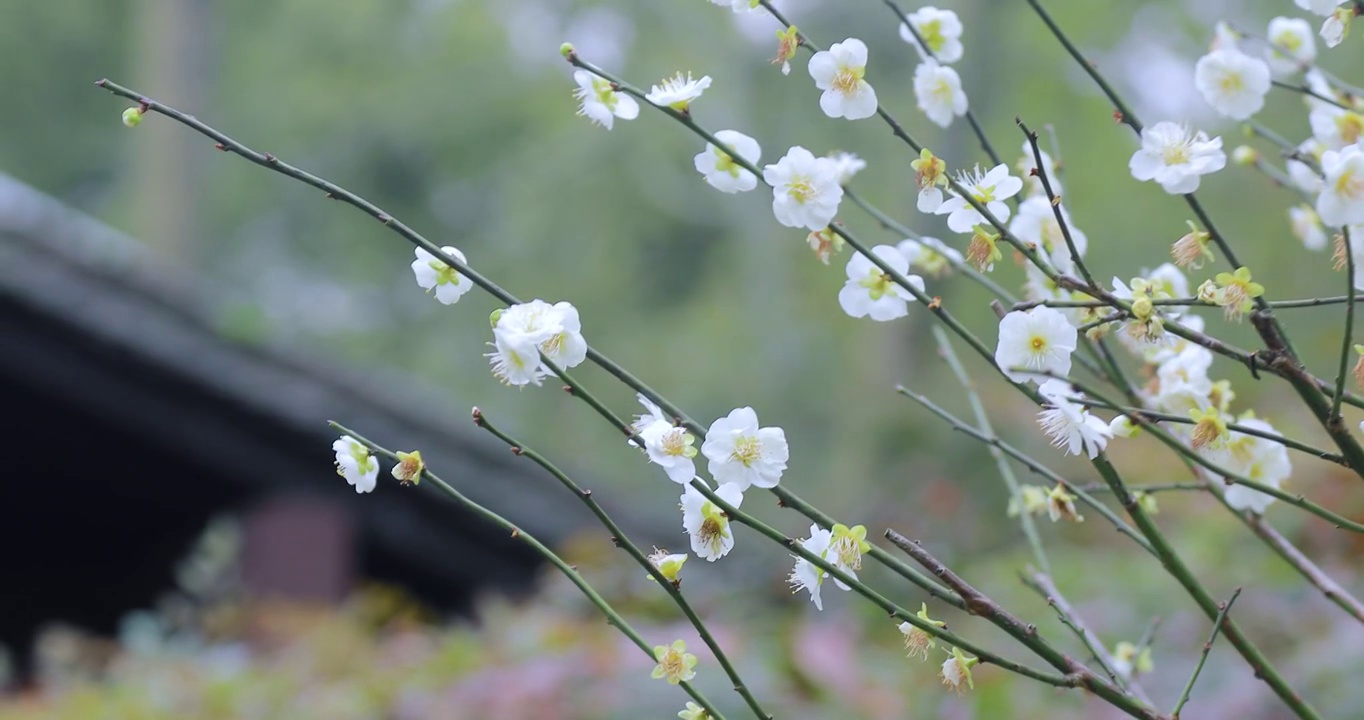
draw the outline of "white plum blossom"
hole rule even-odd
[[[914,89],[918,107],[933,122],[943,128],[949,127],[954,118],[965,115],[969,107],[968,99],[962,88],[960,77],[954,69],[926,59],[916,67],[913,80]]]
[[[1143,128],[1141,135],[1142,147],[1130,158],[1129,169],[1134,178],[1141,181],[1155,180],[1169,194],[1187,194],[1197,190],[1202,175],[1221,170],[1226,164],[1226,156],[1222,149],[1221,137],[1209,139],[1203,131],[1196,132],[1168,120]]]
[[[961,59],[963,55],[963,47],[960,39],[963,31],[962,23],[956,13],[950,10],[943,10],[930,6],[926,6],[906,16],[909,22],[923,39],[934,60],[944,64],[951,64]],[[924,59],[928,57],[907,24],[901,23],[899,31],[901,39],[915,47]]]
[[[1320,144],[1313,146],[1321,148],[1321,152],[1328,150],[1339,150],[1349,145],[1357,143],[1364,139],[1364,114],[1344,109],[1328,103],[1318,103],[1309,113],[1309,123],[1312,129],[1313,137]]]
[[[1291,158],[1285,161],[1285,168],[1294,185],[1307,194],[1316,195],[1322,188],[1322,179],[1312,167],[1305,163]],[[1315,137],[1310,137],[1297,146],[1297,150],[1302,156],[1313,158],[1319,165],[1321,156],[1328,147]]]
[[[354,487],[357,493],[367,493],[375,490],[379,468],[379,464],[367,447],[349,435],[343,435],[333,442],[337,474],[345,478],[348,483]]]
[[[1027,311],[1012,311],[1000,321],[995,361],[1000,370],[1011,380],[1018,383],[1030,381],[1045,382],[1045,378],[1039,378],[1033,373],[1051,373],[1061,377],[1067,375],[1071,368],[1071,355],[1076,347],[1078,332],[1063,313],[1051,308],[1040,306]]]
[[[957,183],[978,203],[984,206],[1000,222],[1006,222],[1010,216],[1010,208],[1004,201],[1018,193],[1024,185],[1019,178],[1011,176],[1006,165],[1000,164],[983,173],[978,165],[972,171],[960,173],[957,177]],[[948,215],[947,222],[950,229],[959,233],[971,233],[976,225],[985,223],[985,217],[953,189],[952,196],[945,200],[934,210],[934,214]]]
[[[1261,109],[1271,85],[1270,68],[1264,61],[1245,54],[1233,48],[1215,50],[1200,58],[1195,65],[1195,85],[1205,99],[1219,114],[1233,119],[1242,120],[1249,118]]]
[[[846,266],[847,282],[838,295],[840,306],[850,316],[855,318],[868,317],[876,321],[887,321],[908,315],[907,304],[917,299],[908,290],[897,284],[893,278],[860,252],[851,257]],[[872,252],[901,275],[908,275],[909,263],[907,259],[895,246],[879,245],[872,248]],[[909,275],[907,280],[922,292],[924,285],[922,278],[916,275]]]
[[[1329,150],[1322,154],[1321,164],[1324,177],[1323,187],[1317,199],[1315,211],[1326,226],[1341,226],[1364,223],[1364,148],[1357,142],[1337,152]]]
[[[636,119],[640,108],[634,98],[613,89],[612,83],[585,70],[576,70],[573,76],[579,87],[575,91],[574,96],[582,103],[577,113],[610,130],[613,126],[614,119],[618,117],[625,120]]]
[[[1282,17],[1274,17],[1268,25],[1267,37],[1273,45],[1266,50],[1266,57],[1272,70],[1279,75],[1290,75],[1314,61],[1317,55],[1316,44],[1309,24],[1305,19]]]
[[[823,230],[834,219],[844,192],[839,182],[838,162],[830,158],[817,158],[803,147],[793,146],[776,164],[764,166],[763,175],[765,182],[773,188],[773,211],[778,222],[787,227],[803,227],[813,231]]]
[[[837,165],[838,181],[840,185],[847,185],[853,178],[856,174],[866,167],[867,163],[856,154],[845,152],[838,152],[830,155]]]
[[[1352,8],[1338,8],[1331,13],[1322,24],[1319,34],[1327,48],[1334,48],[1342,43],[1348,32],[1356,10]]]
[[[750,406],[732,410],[726,417],[715,420],[707,431],[701,450],[708,460],[708,471],[722,486],[732,484],[745,491],[750,485],[765,489],[776,486],[787,466],[789,447],[783,430],[778,427],[759,427],[756,413]]]
[[[684,428],[676,426],[664,416],[660,408],[641,393],[636,396],[647,412],[636,417],[632,427],[644,445],[643,449],[651,462],[663,468],[670,479],[679,483],[686,483],[696,477],[694,460],[697,450],[694,446],[695,438]]]
[[[1084,453],[1091,459],[1104,449],[1112,433],[1108,424],[1090,413],[1088,408],[1074,401],[1084,397],[1073,390],[1065,380],[1053,379],[1039,385],[1038,391],[1047,400],[1047,405],[1039,414],[1040,425],[1055,447],[1065,449],[1068,454],[1077,455]]]
[[[1157,408],[1173,414],[1186,415],[1192,410],[1205,410],[1212,406],[1211,395],[1214,385],[1208,375],[1212,360],[1211,352],[1200,346],[1187,343],[1175,353],[1166,357],[1157,367],[1158,390],[1151,401]],[[1188,325],[1189,318],[1185,318],[1182,323]]]
[[[1032,196],[1019,203],[1018,213],[1009,224],[1009,232],[1024,242],[1033,244],[1045,252],[1050,262],[1056,270],[1068,274],[1073,272],[1076,258],[1072,256],[1062,228],[1056,217],[1054,206],[1042,196]],[[1063,205],[1057,205],[1077,251],[1081,257],[1085,254],[1087,247],[1087,236],[1075,226]]]
[[[1293,233],[1303,244],[1306,249],[1314,251],[1324,250],[1328,243],[1328,237],[1319,217],[1310,205],[1299,205],[1287,209]]]
[[[1328,16],[1332,14],[1337,7],[1341,4],[1341,0],[1294,0],[1295,4],[1300,8],[1321,16]]]
[[[494,329],[493,352],[486,355],[490,360],[494,376],[505,384],[510,386],[539,385],[544,374],[541,369],[542,365],[536,343],[530,337],[508,332],[500,332]]]
[[[960,265],[964,259],[961,253],[947,246],[937,238],[924,236],[917,239],[906,239],[897,244],[897,248],[908,261],[911,266],[935,277],[943,275],[956,265]]]
[[[424,289],[429,291],[433,290],[438,301],[447,305],[454,304],[473,287],[472,282],[454,269],[423,248],[417,247],[415,251],[415,259],[411,265],[417,284]],[[440,251],[462,263],[467,263],[465,255],[453,246],[442,246]]]
[[[1143,270],[1144,277],[1154,288],[1153,297],[1183,298],[1188,296],[1189,292],[1188,280],[1182,270],[1172,263],[1165,263],[1150,272]],[[1171,308],[1170,316],[1178,316],[1179,312],[1178,308]]]
[[[519,386],[531,383],[538,385],[540,378],[553,372],[541,361],[540,354],[563,369],[574,367],[585,360],[587,344],[581,333],[581,325],[577,309],[571,303],[561,302],[552,305],[542,300],[536,300],[512,306],[497,313],[494,325],[494,352],[489,354],[495,375],[506,384]]]
[[[820,106],[826,115],[832,118],[842,117],[851,120],[863,119],[875,114],[878,106],[876,92],[864,78],[868,55],[867,47],[862,41],[855,38],[849,38],[840,43],[835,43],[827,50],[814,53],[808,64],[808,71],[818,88],[824,91],[820,99]]]
[[[788,580],[794,593],[804,590],[809,592],[811,601],[817,609],[822,611],[821,587],[824,581],[828,576],[826,572],[801,556],[793,556],[797,560]],[[800,541],[801,547],[808,552],[826,560],[832,539],[832,532],[811,524],[809,537]]]
[[[712,80],[708,75],[698,79],[694,79],[689,71],[685,76],[680,71],[676,75],[662,80],[660,85],[653,85],[649,93],[645,95],[647,100],[657,106],[668,107],[680,111],[688,111],[691,101],[700,97],[704,91],[711,85]]]
[[[958,693],[963,693],[968,689],[973,689],[974,685],[971,668],[980,662],[978,657],[966,656],[958,647],[953,647],[950,657],[943,662],[940,671],[940,677],[944,686]]]
[[[1286,447],[1269,439],[1250,435],[1233,430],[1225,447],[1214,452],[1215,460],[1228,470],[1257,483],[1277,489],[1291,476],[1292,468]],[[1249,510],[1260,515],[1275,500],[1273,496],[1240,484],[1225,487],[1224,498],[1229,505],[1238,510]],[[1239,424],[1251,429],[1278,435],[1277,431],[1267,422],[1253,417],[1239,419]]]
[[[711,563],[726,555],[735,545],[728,515],[692,485],[687,483],[679,502],[683,513],[683,528],[689,536],[692,552]],[[738,508],[743,501],[742,489],[735,485],[722,485],[713,493],[732,507]]]
[[[731,154],[708,142],[706,148],[694,157],[694,166],[704,177],[707,183],[721,192],[734,193],[752,190],[757,186],[757,177],[751,172],[740,165]],[[714,134],[715,138],[729,147],[743,160],[752,165],[757,163],[761,155],[761,149],[756,140],[742,133],[732,130],[722,130]]]

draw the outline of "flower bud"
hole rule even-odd
[[[1235,148],[1232,153],[1232,160],[1237,164],[1244,166],[1254,165],[1259,158],[1259,152],[1255,149],[1246,145],[1240,145]]]
[[[122,112],[122,121],[124,125],[130,128],[137,127],[142,121],[144,113],[140,107],[129,107]]]

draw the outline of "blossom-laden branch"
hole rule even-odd
[[[618,416],[573,377],[551,362],[548,367],[565,383],[564,390],[571,395],[584,401],[611,425],[624,433],[626,437],[642,447],[643,443],[633,426]],[[885,558],[880,562],[891,571],[923,589],[931,595],[957,607],[961,607],[960,602],[951,592],[920,572],[872,544],[866,552],[874,558]],[[780,485],[768,489],[778,498],[779,505],[796,510],[826,529],[836,526],[835,520],[807,503]],[[702,436],[706,435],[706,430],[675,407],[666,405],[661,408],[674,417],[682,426]]]
[[[1229,358],[1248,368],[1252,376],[1258,379],[1260,371],[1291,380],[1296,379],[1328,396],[1334,391],[1334,383],[1310,374],[1296,362],[1289,364],[1271,362],[1276,356],[1274,347],[1285,348],[1282,344],[1269,343],[1269,350],[1249,351],[1172,320],[1165,320],[1164,329],[1171,334],[1205,348],[1216,354]],[[1059,287],[1089,293],[1109,306],[1119,308],[1126,313],[1131,313],[1131,303],[1102,288],[1086,288],[1082,280],[1061,274],[1059,278]],[[1364,397],[1346,391],[1342,399],[1344,403],[1364,409]],[[1256,322],[1257,314],[1251,314],[1252,323]]]
[[[1194,685],[1205,663],[1214,641],[1227,619],[1232,605],[1239,596],[1242,590],[1239,586],[1227,601],[1220,604],[1218,615],[1215,620],[1209,637],[1202,649],[1199,659],[1176,704],[1172,713],[1173,720],[1179,720],[1181,711],[1189,699]]]
[[[1322,460],[1346,467],[1349,467],[1342,456],[1314,447],[1279,434],[1240,423],[1227,422],[1223,424],[1227,430],[1265,439]],[[1120,406],[1115,407],[1106,402],[1094,400],[1076,399],[1078,404],[1094,407],[1101,407],[1111,409],[1129,417],[1140,415],[1149,420],[1182,424],[1197,424],[1197,421],[1187,415],[1183,416],[1151,410],[1141,407]]]
[[[1143,411],[1126,415],[1137,425],[1175,452],[1223,479],[1228,484],[1240,485],[1270,496],[1327,520],[1338,528],[1364,534],[1364,524],[1355,522],[1305,498],[1254,480],[1212,461],[1170,434],[1151,419]],[[1123,407],[1095,391],[1089,386],[1074,380],[1065,380],[1078,390],[1092,397],[1100,406],[1117,411]]]
[[[507,444],[515,455],[531,460],[547,472],[588,507],[610,534],[613,544],[622,549],[658,583],[690,622],[732,683],[734,688],[759,720],[772,720],[772,716],[765,711],[744,682],[719,644],[681,592],[681,580],[678,574],[682,567],[680,563],[670,567],[652,559],[635,544],[594,498],[592,491],[582,487],[542,455],[496,427],[488,420],[487,415],[476,408],[472,411],[474,423]]]
[[[967,611],[992,623],[1031,649],[1069,677],[1077,686],[1085,688],[1134,717],[1159,718],[1159,713],[1118,686],[1103,679],[1081,663],[1043,643],[1035,625],[1025,623],[968,583],[921,546],[921,545],[890,528],[884,534],[890,542],[909,555],[956,592],[966,604]]]
[[[469,267],[467,263],[447,252],[370,201],[332,182],[290,165],[271,153],[256,151],[190,115],[106,79],[95,84],[113,94],[135,101],[143,112],[156,112],[180,123],[212,139],[218,149],[236,154],[260,166],[322,190],[328,198],[342,201],[360,210],[432,256],[433,260],[453,269],[498,300],[510,306],[521,304],[521,300],[485,276]],[[705,435],[705,428],[690,418],[673,403],[610,358],[589,345],[585,349],[587,359],[624,384],[656,403],[671,416],[682,420],[686,427],[699,435]],[[872,545],[871,557],[951,605],[960,601],[955,596],[881,548]],[[826,528],[835,524],[831,518],[790,491],[779,486],[771,489],[782,506],[793,509]],[[632,432],[627,423],[615,418],[612,425],[628,436]],[[598,402],[594,407],[600,412],[607,410]]]
[[[1322,403],[1321,391],[1314,385],[1301,367],[1287,334],[1274,316],[1268,312],[1269,307],[1267,299],[1261,295],[1253,298],[1260,320],[1255,327],[1270,350],[1275,353],[1286,378],[1335,442],[1351,467],[1360,477],[1364,479],[1364,448],[1338,419],[1338,412],[1331,411],[1331,403]],[[1124,105],[1116,92],[1104,79],[1097,66],[1087,60],[1083,56],[1037,0],[1026,0],[1056,38],[1091,77],[1120,112],[1119,119],[1145,138],[1142,126]],[[1233,269],[1243,267],[1225,237],[1216,227],[1193,192],[1197,186],[1196,182],[1191,188],[1183,189],[1179,193]],[[1331,388],[1337,390],[1336,397],[1343,395],[1343,388]]]
[[[883,0],[884,5],[901,21],[902,34],[906,32],[911,36],[915,43],[916,48],[934,63],[945,62],[946,58],[941,58],[930,40],[926,39],[915,21],[902,10],[894,0]],[[991,144],[981,125],[976,118],[974,113],[969,107],[964,111],[964,116],[971,127],[982,148],[993,165],[1003,164],[1002,160]]]
[[[959,272],[986,289],[1003,302],[1014,304],[1018,302],[1014,295],[984,274],[972,267],[961,257],[954,253],[938,253],[955,272]],[[844,187],[844,196],[867,213],[885,229],[902,237],[918,241],[923,237],[892,218],[878,208],[869,203],[849,187]]]
[[[1032,263],[1046,273],[1054,272],[1039,258],[1037,248],[1019,239],[973,191],[963,183],[963,179],[946,175],[944,179],[948,187],[980,216],[984,223],[995,229],[1001,238]],[[908,133],[900,122],[879,104],[875,112],[890,128],[893,135],[903,141],[917,154],[925,152],[925,146]],[[768,0],[759,0],[758,4],[767,10],[778,22],[787,27],[794,27],[784,15]],[[800,45],[813,53],[822,52],[822,48],[805,33],[797,30]],[[919,297],[922,293],[910,287],[891,269],[872,257],[873,261],[896,280],[902,287]],[[841,227],[834,225],[829,228],[865,255],[864,249],[851,239]],[[571,62],[614,82],[620,83],[596,68],[581,64],[573,57],[569,57]],[[977,122],[971,123],[984,143],[985,137]],[[633,95],[639,96],[627,84],[621,84],[622,89]],[[995,167],[1005,167],[997,162]]]
[[[1104,308],[1115,307],[1114,303],[1103,299],[1077,300],[1039,299],[1030,301],[1018,302],[1010,306],[1010,311],[1025,311],[1034,307],[1042,306],[1056,308]],[[1351,296],[1343,295],[1267,302],[1270,307],[1276,309],[1311,308],[1346,303],[1350,301]],[[1159,307],[1217,307],[1216,303],[1196,297],[1186,298],[1157,298],[1151,300],[1152,305]],[[1364,301],[1364,295],[1353,295],[1355,302]]]
[[[608,623],[624,635],[653,661],[658,661],[655,646],[650,646],[643,638],[586,580],[574,567],[532,535],[499,514],[471,500],[423,466],[419,476],[474,515],[508,532],[512,538],[525,543],[568,578],[606,618]],[[398,454],[335,422],[328,422],[329,426],[365,446],[370,452],[395,462],[402,461]],[[719,719],[724,717],[706,697],[687,680],[680,680],[677,684],[712,717]]]
[[[908,623],[935,638],[965,650],[977,656],[980,661],[995,665],[1005,670],[1057,687],[1079,687],[1078,679],[1072,676],[1051,674],[1004,658],[949,631],[945,627],[909,611],[820,555],[804,547],[801,542],[782,533],[724,499],[699,479],[691,481],[690,486],[725,513],[728,518],[752,529],[787,548],[799,559],[808,563],[825,576],[833,579],[870,601],[893,618]],[[964,598],[956,597],[957,604],[964,609],[967,605]],[[1133,717],[1148,717],[1138,714]]]

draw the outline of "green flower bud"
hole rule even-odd
[[[122,112],[122,121],[125,126],[132,128],[138,126],[142,120],[144,113],[140,107],[129,107]]]

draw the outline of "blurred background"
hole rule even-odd
[[[218,152],[202,136],[154,114],[133,131],[118,122],[125,103],[92,85],[106,76],[367,197],[521,297],[575,303],[588,340],[704,423],[744,404],[787,433],[793,453],[783,484],[844,521],[906,532],[1078,654],[1046,603],[1017,580],[1029,557],[989,454],[890,389],[903,382],[965,417],[965,397],[935,355],[926,312],[889,325],[849,319],[836,305],[846,256],[821,266],[799,232],[773,223],[767,194],[720,195],[700,181],[690,160],[703,144],[656,112],[606,131],[579,117],[560,43],[644,88],[681,69],[716,79],[693,111],[701,125],[753,134],[771,163],[790,145],[853,152],[870,161],[851,187],[909,227],[956,243],[938,219],[914,212],[913,155],[879,123],[824,118],[801,56],[785,78],[774,65],[776,21],[708,4],[513,0],[109,0],[0,3],[0,57],[8,89],[0,152],[6,393],[16,494],[0,508],[0,532],[13,550],[1,588],[9,650],[0,717],[669,718],[682,704],[558,577],[544,576],[531,556],[427,494],[386,483],[359,501],[331,470],[329,418],[394,448],[420,447],[434,471],[560,548],[657,641],[694,636],[582,510],[466,422],[471,405],[560,463],[637,531],[639,544],[684,549],[673,486],[571,398],[549,388],[516,392],[498,385],[483,358],[493,300],[477,292],[446,308],[414,286],[406,242],[322,193]],[[982,667],[975,692],[960,698],[937,688],[936,666],[905,660],[893,625],[855,598],[835,593],[821,615],[786,591],[786,553],[740,530],[738,549],[721,563],[688,565],[685,586],[763,700],[783,717],[1110,718],[1108,708]],[[1072,220],[1088,234],[1094,274],[1126,278],[1165,262],[1188,217],[1185,205],[1126,172],[1136,141],[1024,3],[946,2],[965,22],[962,80],[989,137],[1010,163],[1022,154],[1014,117],[1055,129]],[[1159,520],[1217,597],[1246,585],[1235,612],[1283,673],[1328,716],[1349,717],[1363,700],[1364,631],[1307,585],[1210,497],[1161,495]],[[1286,2],[1114,3],[1054,0],[1046,5],[1147,121],[1182,120],[1241,144],[1240,130],[1213,116],[1191,83],[1218,18],[1259,33]],[[1161,620],[1147,689],[1166,707],[1180,693],[1209,625],[1160,568],[1102,522],[1042,527],[1060,587],[1110,648]],[[1203,202],[1272,298],[1342,294],[1347,284],[1326,253],[1308,253],[1292,235],[1285,211],[1298,197],[1247,168],[1233,167],[1204,182]],[[886,108],[954,167],[985,160],[964,122],[943,133],[915,110],[911,78],[916,58],[882,3],[778,2],[800,28],[825,45],[855,35],[872,47],[868,76]],[[1233,652],[1217,646],[1188,710],[1202,718],[1280,718],[1283,711]],[[1273,506],[1268,519],[1345,586],[1361,592],[1361,542],[1289,507]],[[1212,376],[1234,380],[1237,411],[1253,407],[1288,435],[1328,444],[1285,387],[1218,359]],[[1026,404],[963,352],[1002,434],[1081,482],[1098,478],[1047,449]],[[1283,311],[1295,345],[1318,375],[1331,376],[1343,309]],[[1364,518],[1357,481],[1296,454],[1293,488],[1354,519]],[[1114,459],[1132,483],[1188,480],[1186,469],[1147,439],[1113,443]],[[992,346],[995,321],[980,288],[950,276],[927,287]],[[1275,90],[1259,119],[1295,143],[1310,134],[1300,96]],[[630,391],[586,364],[576,375],[622,414],[638,411]],[[794,536],[808,524],[756,493],[744,506]],[[862,239],[892,244],[900,240],[846,202],[840,217]],[[735,717],[744,711],[705,656],[699,683]],[[960,631],[1025,656],[989,626],[931,607]],[[1349,80],[1363,58],[1354,37],[1322,62]],[[1251,330],[1209,314],[1210,331],[1245,347],[1258,347]],[[871,570],[868,577],[910,608],[924,598]],[[1005,261],[992,278],[1014,291],[1022,270]]]

